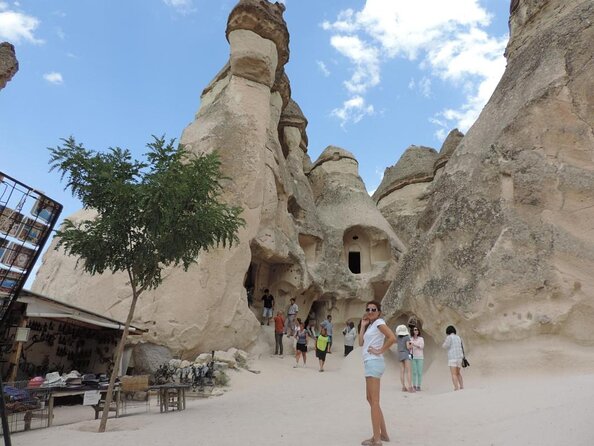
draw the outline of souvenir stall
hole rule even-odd
[[[84,402],[92,389],[99,399],[100,393],[106,391],[109,375],[114,366],[113,357],[125,324],[106,317],[24,289],[9,314],[10,328],[5,335],[4,345],[9,347],[3,357],[1,370],[6,384],[5,389],[12,393],[9,398],[7,411],[21,414],[11,418],[11,430],[23,430],[51,425],[53,407],[59,397],[61,403],[91,405],[95,410],[95,416],[101,408],[99,400]],[[130,335],[140,335],[144,330],[131,326]],[[39,420],[38,426],[33,425],[36,416]],[[117,405],[113,408],[117,416],[119,409]]]

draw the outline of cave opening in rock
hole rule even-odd
[[[350,251],[348,254],[348,263],[349,269],[352,273],[356,274],[360,274],[361,272],[361,256],[360,252],[354,251]]]
[[[245,274],[244,281],[244,288],[246,289],[247,301],[248,307],[252,307],[254,303],[254,295],[256,291],[256,279],[257,265],[252,262],[249,267]]]
[[[316,333],[319,333],[319,325],[326,317],[329,313],[330,305],[329,301],[325,300],[313,301],[309,310],[308,315],[304,322],[305,327],[310,327],[314,329]]]
[[[256,266],[254,263],[250,263],[248,270],[245,275],[244,283],[244,287],[247,289],[255,287],[255,276]]]

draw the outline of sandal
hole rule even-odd
[[[361,443],[361,445],[366,446],[382,446],[382,441],[380,440],[376,441],[372,438],[365,440]]]

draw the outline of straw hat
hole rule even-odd
[[[405,336],[409,335],[409,333],[408,328],[404,325],[398,325],[396,329],[396,335],[401,336]]]

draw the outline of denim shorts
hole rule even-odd
[[[381,378],[384,372],[385,368],[385,363],[382,357],[378,359],[373,359],[365,361],[364,360],[365,377]]]

